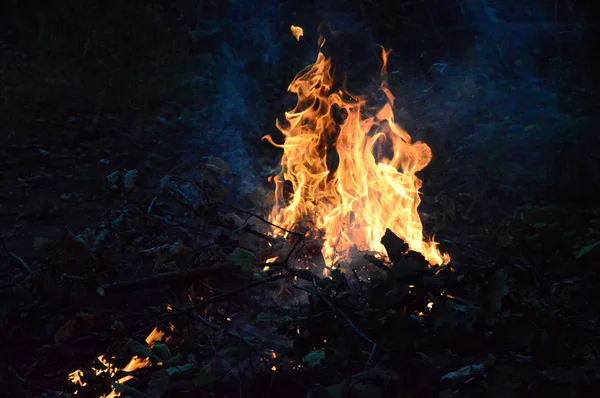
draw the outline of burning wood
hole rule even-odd
[[[92,368],[96,376],[104,373],[108,373],[112,379],[115,379],[116,386],[124,384],[134,378],[130,375],[118,377],[119,374],[126,373],[130,373],[136,370],[152,366],[152,362],[149,357],[141,358],[137,356],[133,356],[126,366],[121,369],[117,367],[104,355],[100,355],[97,359],[102,366],[101,368]],[[74,384],[84,387],[88,384],[84,380],[84,372],[79,369],[69,374],[69,380]],[[163,338],[164,333],[155,327],[145,340],[146,344],[150,347]],[[115,398],[122,394],[113,387],[112,391],[108,394],[99,398]],[[147,350],[148,354],[152,355],[151,351]],[[146,351],[142,349],[141,351]]]
[[[424,240],[421,220],[417,211],[421,181],[415,175],[431,161],[431,149],[422,142],[412,143],[410,135],[394,122],[393,105],[394,99],[385,81],[388,52],[382,48],[382,89],[386,103],[370,117],[365,117],[366,100],[334,88],[330,59],[319,51],[316,63],[296,76],[288,89],[299,96],[297,106],[286,114],[287,124],[276,123],[285,138],[284,144],[276,144],[270,136],[264,137],[274,145],[283,149],[282,170],[274,179],[276,203],[266,222],[272,230],[266,236],[248,224],[249,217],[260,218],[252,213],[246,220],[232,213],[225,216],[222,224],[263,243],[258,263],[253,252],[237,247],[229,256],[229,264],[170,272],[141,279],[104,285],[98,292],[131,290],[196,279],[215,274],[256,270],[253,281],[241,287],[204,299],[187,292],[190,306],[178,308],[177,303],[172,303],[177,312],[186,314],[209,332],[237,342],[272,372],[288,369],[298,370],[302,365],[292,366],[293,361],[280,360],[275,350],[267,345],[268,339],[256,330],[246,330],[247,316],[241,316],[235,323],[229,315],[219,324],[198,310],[227,297],[264,285],[287,281],[272,298],[276,302],[281,297],[293,296],[292,290],[301,292],[303,301],[318,309],[320,314],[332,314],[352,336],[370,347],[366,363],[370,365],[379,345],[357,320],[362,318],[349,315],[337,305],[338,293],[353,290],[357,293],[356,303],[363,303],[380,290],[385,303],[422,322],[434,307],[435,289],[422,283],[424,278],[432,278],[436,271],[427,265],[449,264],[450,256],[439,251],[435,240]],[[116,367],[112,358],[98,357],[101,367],[92,368],[95,374],[109,374],[113,389],[105,397],[114,398],[131,388],[122,384],[134,379],[133,371],[154,365],[165,367],[169,377],[169,361],[151,351],[154,342],[162,340],[163,333],[155,329],[146,340],[147,346],[131,341],[128,347],[134,356],[122,370]],[[301,346],[284,337],[295,326],[296,338],[311,343],[312,351],[302,356],[300,360],[309,367],[316,367],[326,359],[326,348],[331,336],[315,339],[300,329],[309,327],[297,315],[281,320],[281,330],[270,328],[263,332],[286,343],[279,348],[291,352]],[[201,369],[196,363],[189,363],[189,369],[197,370],[194,383],[199,390],[214,381],[211,358]],[[350,282],[340,270],[329,270],[340,261],[352,265],[355,279]],[[143,255],[165,252],[180,252],[169,245],[162,244],[138,252]],[[69,375],[70,381],[79,386],[87,386],[84,371],[78,370]],[[238,362],[226,358],[217,358],[225,377]],[[211,159],[208,170],[225,175],[226,165]],[[198,214],[196,207],[185,202],[185,195],[180,195],[183,199],[175,201]],[[292,196],[285,198],[284,185],[286,181],[292,183]],[[295,239],[294,246],[284,252],[285,238]],[[373,253],[357,262],[356,250]],[[334,148],[338,163],[333,167],[329,157]],[[291,27],[297,40],[302,36],[301,28]],[[324,263],[325,279],[316,275]],[[299,259],[292,264],[289,260],[292,253]],[[263,336],[263,342],[249,339]],[[378,282],[372,283],[370,275]]]
[[[365,117],[366,101],[343,90],[335,90],[330,58],[319,52],[316,62],[297,75],[287,89],[299,97],[296,106],[285,114],[286,123],[277,122],[277,127],[285,137],[283,144],[277,144],[269,134],[263,138],[283,150],[280,173],[274,177],[276,203],[269,216],[269,221],[288,230],[298,230],[298,224],[311,226],[305,237],[314,238],[322,234],[324,239],[322,253],[328,268],[340,261],[348,262],[350,248],[355,247],[362,251],[385,252],[381,239],[387,229],[393,231],[407,243],[410,250],[421,253],[431,265],[448,264],[450,256],[440,252],[435,241],[424,239],[422,224],[417,209],[420,202],[419,192],[422,182],[415,174],[426,167],[433,157],[430,148],[423,142],[412,142],[411,136],[394,122],[393,104],[394,98],[385,81],[389,51],[382,48],[381,56],[383,61],[381,90],[385,96],[386,102],[373,116]],[[335,167],[330,164],[333,147],[337,158]],[[284,188],[286,182],[291,184],[292,193],[288,196]],[[272,229],[274,235],[285,235],[281,230]],[[326,40],[321,37],[320,44],[322,48]]]

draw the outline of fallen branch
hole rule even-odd
[[[244,222],[248,222],[252,218],[256,218],[262,222],[287,233],[295,235],[303,238],[303,234],[296,232],[292,231],[277,225],[256,214],[233,205],[227,203],[209,202],[215,205],[229,208],[244,214],[249,215]]]
[[[295,275],[289,273],[285,273],[276,275],[266,278],[258,280],[237,289],[220,294],[201,301],[190,307],[193,308],[197,308],[214,302],[219,301],[224,299],[246,291],[253,288],[272,282],[279,280],[291,278]]]
[[[13,253],[8,251],[8,255],[12,257],[14,259],[21,264],[21,265],[29,274],[33,274],[33,271],[24,260],[20,257]]]
[[[22,258],[7,249],[3,236],[0,236],[1,241],[2,243],[2,247],[6,254],[16,260],[29,275],[33,274],[33,270],[29,266]]]
[[[262,239],[266,240],[272,244],[274,244],[278,241],[276,239],[268,235],[262,233],[253,229],[248,225],[246,225],[241,228],[242,231],[258,237]]]
[[[217,275],[239,271],[240,267],[227,263],[205,268],[198,268],[182,271],[170,272],[130,281],[125,281],[104,285],[99,288],[105,292],[111,292],[123,290],[137,290],[156,287],[168,284],[201,279]]]

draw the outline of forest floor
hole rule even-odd
[[[436,225],[440,246],[454,257],[450,265],[431,269],[418,254],[401,254],[404,243],[388,235],[385,246],[395,265],[388,267],[369,255],[328,278],[296,267],[300,259],[306,259],[319,243],[294,240],[273,242],[276,248],[267,249],[267,223],[250,209],[240,209],[227,202],[228,165],[216,158],[204,157],[191,171],[177,169],[176,149],[184,140],[183,126],[167,126],[159,119],[136,126],[102,120],[103,139],[82,139],[83,127],[77,125],[50,136],[47,132],[20,142],[18,132],[2,145],[3,168],[2,209],[2,379],[10,396],[59,396],[67,392],[86,397],[119,392],[124,396],[271,396],[326,397],[401,396],[588,396],[600,386],[597,327],[600,244],[600,209],[575,209],[549,203],[522,205],[500,224],[488,225],[467,218],[471,204],[447,195],[430,200],[424,226]],[[281,257],[271,265],[264,261],[275,252]],[[97,357],[111,358],[103,364]]]
[[[555,197],[513,199],[531,187],[512,186],[513,195],[500,196],[507,187],[494,185],[507,175],[501,158],[493,161],[485,150],[474,160],[435,138],[437,126],[415,126],[439,157],[424,174],[423,224],[453,259],[447,266],[431,267],[391,232],[382,237],[391,264],[385,264],[371,253],[360,253],[356,260],[327,277],[303,264],[317,262],[320,242],[306,240],[294,233],[287,240],[266,235],[272,228],[262,216],[271,195],[260,186],[246,209],[233,202],[231,192],[243,176],[233,176],[225,160],[198,152],[198,161],[183,167],[179,161],[201,121],[188,119],[185,105],[171,104],[153,117],[130,117],[108,112],[41,120],[2,135],[0,145],[0,296],[0,379],[3,396],[18,397],[100,396],[157,397],[444,397],[590,396],[600,389],[600,338],[598,327],[600,288],[600,208],[595,204],[568,204]],[[274,152],[253,150],[257,168],[274,165]],[[269,112],[281,105],[280,88],[264,93]],[[510,121],[501,114],[503,124],[490,133],[504,134]],[[442,110],[434,119],[458,119]],[[570,164],[572,176],[589,172]],[[532,127],[520,125],[516,136]],[[569,130],[568,126],[555,125],[556,131]]]

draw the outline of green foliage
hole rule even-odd
[[[160,358],[155,354],[146,346],[134,340],[131,339],[127,341],[127,347],[132,354],[139,357],[144,358],[151,358],[157,361],[160,361]]]
[[[304,362],[307,366],[311,368],[315,367],[325,360],[326,356],[325,352],[321,350],[316,350],[309,353],[302,358],[302,362]]]
[[[594,254],[596,254],[600,253],[600,242],[596,242],[585,246],[580,250],[578,256],[577,254],[577,259]]]
[[[230,259],[233,265],[240,267],[243,271],[248,272],[252,270],[255,261],[255,257],[253,253],[246,250],[240,248],[236,248],[230,255]]]

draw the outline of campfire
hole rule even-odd
[[[130,361],[121,369],[115,366],[112,362],[115,358],[107,359],[104,353],[97,358],[99,365],[98,367],[91,366],[91,371],[97,376],[107,372],[111,378],[115,379],[116,385],[122,385],[134,377],[130,375],[122,375],[144,368],[152,366],[152,362],[149,357],[141,358],[137,356],[132,357]],[[145,341],[148,347],[152,348],[155,342],[159,341],[163,338],[164,333],[155,327],[150,334],[146,337]],[[84,387],[88,384],[83,380],[84,374],[83,370],[79,369],[69,374],[69,379],[73,384]],[[113,388],[110,393],[100,398],[114,398],[120,396],[120,392]],[[147,350],[149,354],[151,352]]]
[[[283,150],[280,173],[271,178],[275,186],[275,202],[267,220],[273,228],[268,236],[256,231],[251,231],[270,242],[276,237],[287,238],[289,234],[303,235],[312,247],[317,242],[323,258],[325,280],[340,278],[339,274],[329,273],[332,268],[352,261],[351,252],[377,252],[391,263],[410,251],[420,253],[421,266],[449,264],[450,256],[441,252],[433,239],[425,239],[419,212],[421,180],[415,175],[431,161],[432,152],[424,142],[412,142],[411,136],[394,121],[394,97],[387,85],[386,70],[389,51],[382,48],[381,90],[385,103],[371,112],[363,97],[353,95],[342,89],[335,89],[331,59],[324,55],[325,39],[321,39],[316,62],[297,75],[287,89],[298,97],[296,106],[285,114],[285,122],[275,124],[285,137],[283,144],[277,144],[269,134],[263,138]],[[153,352],[165,334],[155,328],[146,339],[146,347],[139,344],[129,348],[135,354],[123,368],[115,366],[115,358],[100,355],[96,364],[87,371],[88,375],[109,375],[112,387],[106,398],[118,397],[129,387],[123,385],[134,378],[134,371],[152,366],[162,367],[167,363]],[[261,275],[259,283],[291,277],[305,279],[294,285],[302,290],[301,282],[320,287],[314,274],[300,276],[300,268],[286,266],[285,272]],[[255,267],[252,253],[237,248],[231,256],[238,264]],[[407,292],[430,311],[433,305],[432,297],[413,291],[414,285],[409,284]],[[69,379],[75,386],[86,387],[85,372],[81,369],[70,373]],[[276,262],[281,253],[273,246],[275,256],[265,260],[262,272],[269,272],[270,264]],[[198,316],[199,322],[222,334],[227,330]],[[358,332],[372,347],[371,357],[377,345],[374,341]],[[292,26],[292,32],[299,41],[302,31]],[[405,313],[413,313],[416,309],[405,305]],[[424,313],[418,310],[415,316],[423,317]],[[188,294],[191,304],[197,299]],[[395,253],[389,248],[403,248]],[[311,262],[305,255],[301,262]],[[270,365],[271,372],[276,370],[276,365]],[[226,169],[222,165],[214,170]]]
[[[420,203],[419,190],[423,182],[415,174],[428,165],[432,158],[431,148],[421,141],[412,142],[411,136],[394,121],[394,98],[387,84],[387,62],[390,52],[382,48],[381,90],[385,98],[384,105],[373,111],[371,116],[364,114],[369,111],[364,97],[350,94],[343,89],[335,89],[331,60],[320,51],[314,64],[297,74],[287,90],[297,95],[297,105],[285,114],[285,122],[275,124],[285,137],[283,144],[277,144],[270,135],[262,137],[283,151],[280,173],[272,178],[275,186],[275,204],[269,216],[269,222],[288,230],[308,229],[305,238],[322,240],[322,254],[327,268],[350,260],[350,248],[383,253],[385,249],[380,241],[388,228],[408,244],[410,250],[421,253],[431,265],[447,264],[450,260],[449,254],[441,253],[434,239],[425,239],[418,209]],[[287,235],[280,229],[273,229],[274,235]],[[292,33],[298,40],[297,27],[291,26]],[[320,38],[320,50],[325,45],[326,39]],[[286,189],[286,185],[291,185],[291,195]]]
[[[85,7],[88,20],[99,24],[68,26],[73,42],[59,29],[50,30],[31,52],[24,37],[5,49],[15,61],[1,71],[17,83],[6,92],[17,110],[34,96],[33,117],[9,117],[4,145],[6,183],[0,197],[0,261],[3,266],[0,376],[5,396],[90,398],[257,397],[265,398],[439,396],[589,396],[600,387],[598,307],[594,305],[600,285],[600,207],[584,191],[595,161],[593,150],[563,167],[564,162],[594,143],[584,134],[597,126],[586,106],[593,95],[583,53],[562,50],[591,32],[594,25],[576,18],[585,10],[537,5],[519,11],[536,16],[552,15],[556,21],[515,24],[510,4],[500,7],[492,28],[477,19],[492,8],[438,3],[439,7],[347,3],[341,8],[324,1],[311,7],[272,1],[260,8],[241,2],[226,7],[178,2],[168,9],[112,8],[109,15],[139,15],[140,25],[102,18],[103,8]],[[294,25],[281,41],[279,22],[292,19],[326,23],[320,39],[298,44],[309,35]],[[54,84],[20,84],[38,73],[37,50],[57,55],[37,81]],[[284,94],[289,101],[268,130],[252,135]],[[37,22],[15,17],[10,29],[14,38]],[[88,49],[87,56],[65,60],[58,48]],[[44,26],[63,28],[54,13],[42,13]],[[452,164],[433,183],[431,163]],[[289,64],[299,66],[280,84],[279,77]],[[420,114],[409,125],[403,105]],[[119,38],[137,31],[143,35],[121,44]],[[390,41],[375,47],[370,32]],[[122,24],[113,34],[89,35]],[[441,35],[447,51],[439,52]],[[439,121],[447,131],[438,136]]]

